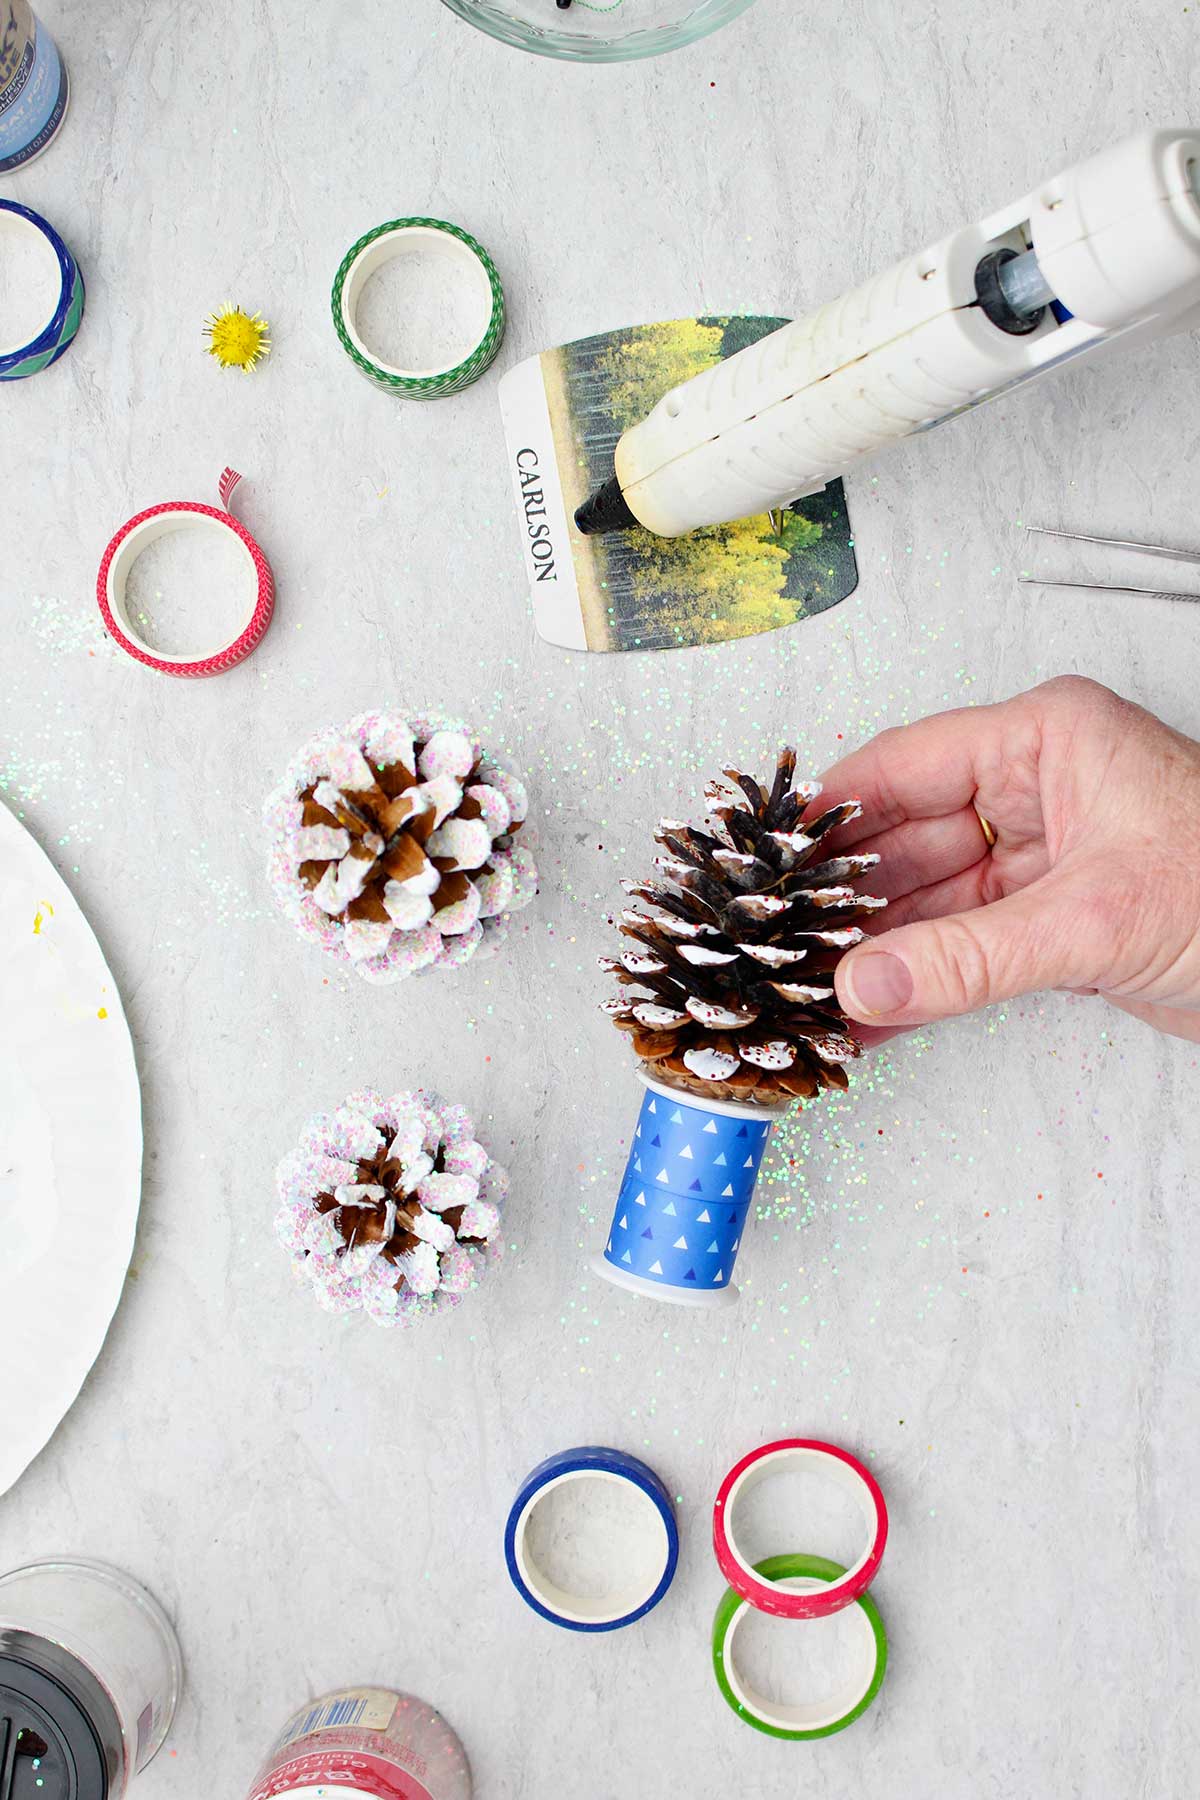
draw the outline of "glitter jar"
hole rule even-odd
[[[695,42],[746,12],[755,0],[581,0],[556,8],[551,0],[443,0],[451,10],[497,40],[543,56],[585,62],[613,62],[649,57]]]
[[[69,99],[69,79],[55,42],[33,13],[27,0],[2,0],[0,7],[0,174],[9,173],[33,160],[46,149],[62,125]]]
[[[0,1721],[8,1720],[8,1744],[0,1737],[0,1797],[12,1800],[119,1800],[160,1748],[171,1723],[182,1684],[182,1660],[176,1635],[157,1601],[130,1577],[96,1562],[60,1559],[35,1563],[0,1576]]]
[[[247,1800],[359,1800],[471,1800],[472,1782],[467,1756],[455,1732],[434,1708],[409,1694],[377,1687],[353,1687],[324,1695],[303,1707],[288,1721],[257,1774]]]

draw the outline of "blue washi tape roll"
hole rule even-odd
[[[737,1297],[730,1278],[773,1122],[783,1111],[726,1102],[703,1102],[643,1077],[645,1093],[605,1250],[594,1262],[595,1271],[615,1283],[658,1298],[702,1306],[726,1304]]]
[[[58,297],[49,320],[29,343],[10,345],[0,341],[0,380],[17,380],[33,375],[56,361],[70,345],[78,330],[84,312],[85,292],[82,274],[62,239],[49,223],[33,210],[11,201],[0,199],[0,237],[7,233],[25,233],[44,250],[48,274],[58,284]]]
[[[672,1581],[678,1560],[679,1536],[671,1497],[657,1474],[638,1458],[610,1448],[586,1446],[556,1453],[537,1466],[522,1483],[510,1510],[505,1533],[505,1555],[509,1574],[520,1595],[533,1610],[552,1623],[580,1632],[602,1632],[629,1625],[647,1613],[662,1599]],[[615,1556],[613,1588],[597,1599],[570,1594],[535,1564],[528,1546],[529,1523],[536,1506],[553,1491],[584,1483],[625,1483],[644,1499],[646,1524],[654,1546],[653,1576],[631,1587]]]

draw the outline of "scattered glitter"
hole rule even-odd
[[[1060,997],[1022,1002],[893,1042],[858,1064],[849,1094],[830,1096],[786,1120],[761,1175],[753,1224],[739,1257],[740,1302],[721,1316],[661,1308],[612,1291],[588,1273],[619,1184],[641,1088],[598,1005],[604,985],[596,965],[622,877],[643,868],[652,822],[667,811],[696,818],[715,758],[764,767],[781,741],[796,742],[803,768],[818,770],[883,727],[1016,691],[1046,677],[1042,632],[997,643],[995,608],[1011,583],[1011,559],[1001,559],[967,608],[948,601],[959,553],[879,524],[884,491],[873,476],[862,503],[874,511],[871,545],[860,528],[863,586],[832,612],[761,638],[664,654],[567,657],[512,631],[495,639],[512,653],[420,659],[450,642],[450,621],[432,620],[419,647],[390,600],[428,577],[399,547],[387,590],[320,594],[347,617],[347,679],[298,592],[286,632],[231,677],[258,715],[239,729],[239,762],[207,756],[192,816],[168,809],[159,753],[175,740],[174,709],[197,708],[204,690],[148,688],[144,714],[162,735],[157,745],[95,730],[95,719],[118,717],[146,672],[123,666],[88,598],[26,602],[35,654],[23,668],[0,668],[0,700],[13,724],[0,745],[0,791],[69,869],[95,846],[112,868],[111,837],[149,847],[172,880],[130,875],[154,933],[154,976],[137,996],[143,1037],[171,1042],[183,981],[247,984],[260,957],[280,972],[257,1023],[264,1055],[307,1073],[313,1041],[344,1058],[350,1080],[384,1075],[362,1062],[373,1033],[394,1044],[397,1014],[367,1001],[353,975],[310,970],[267,900],[258,812],[270,775],[307,732],[362,703],[430,703],[468,718],[528,779],[543,888],[535,904],[516,918],[502,974],[468,968],[453,994],[409,983],[404,1021],[436,1046],[445,1007],[454,1007],[473,1051],[462,1091],[480,1117],[505,1086],[495,1142],[515,1138],[509,1231],[517,1239],[501,1280],[478,1297],[479,1316],[537,1315],[539,1354],[557,1362],[568,1391],[587,1382],[589,1419],[654,1455],[676,1434],[718,1460],[737,1442],[814,1425],[852,1441],[865,1419],[919,1423],[918,1399],[886,1351],[892,1333],[902,1334],[906,1359],[933,1365],[1020,1280],[1059,1305],[1081,1308],[1082,1234],[1127,1214],[1094,1204],[1099,1169],[1113,1192],[1132,1191],[1145,1139],[1129,1127],[1124,1067],[1141,1026],[1120,1018],[1100,1032],[1088,1002]],[[415,1353],[427,1379],[459,1378],[461,1365],[422,1344]],[[509,547],[511,520],[473,519],[474,540]],[[995,1080],[1000,1067],[1038,1070],[1034,1093],[1018,1080]],[[694,1397],[701,1388],[716,1396],[702,1433]],[[377,658],[376,691],[360,697],[361,668]],[[131,935],[113,931],[107,934],[132,972]],[[273,1157],[301,1124],[293,1102]],[[363,481],[366,502],[385,485],[379,472]],[[964,1052],[979,1080],[962,1085]],[[513,1331],[507,1354],[528,1348]]]

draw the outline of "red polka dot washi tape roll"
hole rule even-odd
[[[792,1439],[773,1442],[747,1454],[726,1475],[714,1505],[713,1538],[716,1559],[731,1589],[755,1608],[776,1616],[794,1619],[823,1617],[841,1610],[866,1591],[878,1570],[888,1538],[888,1516],[884,1497],[875,1478],[856,1457],[834,1445],[815,1440]],[[808,1584],[803,1592],[766,1577],[750,1559],[739,1539],[739,1513],[749,1492],[765,1478],[776,1473],[815,1474],[836,1482],[861,1513],[866,1546],[850,1567],[831,1580]],[[803,1540],[802,1527],[795,1536]]]
[[[127,654],[148,667],[170,675],[193,678],[218,674],[237,665],[255,649],[267,630],[274,608],[275,597],[272,570],[257,541],[230,511],[230,500],[242,476],[227,467],[219,478],[220,510],[196,502],[169,502],[149,508],[127,521],[112,538],[104,553],[97,580],[97,600],[108,633]],[[163,534],[180,529],[231,531],[248,560],[254,582],[254,601],[234,641],[186,655],[175,655],[152,648],[139,634],[125,597],[129,574],[138,556]]]

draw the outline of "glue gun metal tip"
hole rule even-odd
[[[636,526],[638,521],[628,506],[621,491],[617,478],[613,476],[580,505],[574,515],[575,525],[582,535],[600,535],[615,531],[627,530]]]

